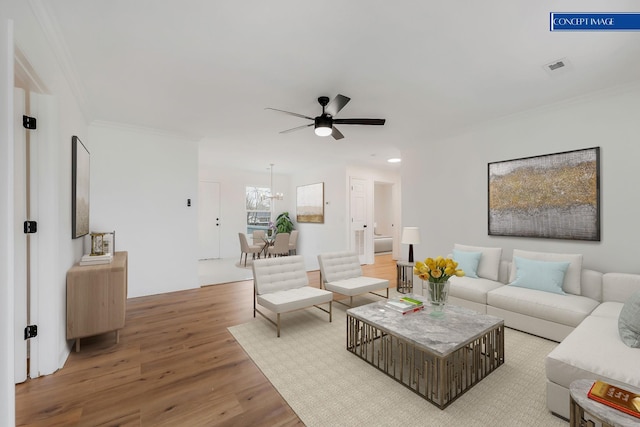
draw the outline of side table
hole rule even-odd
[[[593,427],[596,425],[593,419],[601,422],[603,427],[636,427],[640,424],[640,419],[608,406],[589,398],[587,394],[591,388],[595,381],[587,379],[574,380],[570,385],[570,427]],[[626,386],[620,386],[630,391],[635,391]],[[589,413],[589,419],[585,419],[585,413]]]
[[[413,293],[413,271],[414,263],[405,261],[397,261],[397,291],[400,293]]]
[[[76,339],[75,348],[77,353],[80,349],[80,339],[108,332],[115,331],[115,341],[119,343],[119,332],[125,325],[127,290],[128,253],[125,251],[115,253],[112,263],[87,266],[81,266],[77,264],[68,270],[66,284],[67,293],[66,310],[66,340]]]

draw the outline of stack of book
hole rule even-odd
[[[588,393],[588,397],[599,402],[612,407],[633,416],[640,418],[640,395],[602,381],[596,381]]]
[[[80,262],[80,266],[98,265],[103,264],[108,264],[112,262],[113,258],[112,254],[98,255],[93,255],[87,254],[82,257]]]
[[[411,313],[419,311],[423,309],[424,305],[422,301],[407,296],[391,299],[386,302],[385,306],[391,309],[399,312],[403,314]]]

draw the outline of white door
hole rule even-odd
[[[350,210],[351,222],[350,226],[351,244],[351,248],[359,255],[361,264],[373,264],[373,227],[369,225],[370,208],[368,202],[368,196],[367,181],[362,179],[354,178],[350,178]]]
[[[14,224],[14,336],[14,363],[15,371],[14,378],[16,383],[24,382],[27,378],[27,359],[28,355],[27,346],[28,341],[24,339],[24,330],[28,323],[27,310],[27,236],[23,231],[23,224],[27,217],[27,152],[26,147],[27,143],[26,130],[22,125],[22,121],[26,102],[24,90],[16,88],[14,92]]]
[[[220,257],[220,183],[215,182],[199,181],[198,204],[198,213],[199,255],[199,259],[214,259]]]

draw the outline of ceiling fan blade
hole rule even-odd
[[[339,94],[325,107],[325,112],[331,115],[331,116],[335,116],[350,100],[350,98],[340,94]]]
[[[341,124],[364,125],[384,125],[387,119],[378,119],[356,118],[352,118],[350,119],[333,119],[333,123]]]
[[[295,116],[298,117],[307,119],[312,120],[314,120],[314,118],[300,114],[283,110],[276,109],[274,108],[267,107],[264,109],[272,110]]]
[[[282,134],[291,132],[303,129],[314,125],[314,123],[310,123],[310,124],[300,126],[286,130],[280,132],[278,132]]]
[[[332,128],[332,134],[331,134],[334,139],[337,140],[344,138],[344,136],[334,125]]]

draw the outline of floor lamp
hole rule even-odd
[[[413,249],[413,244],[420,244],[420,235],[418,227],[404,227],[403,230],[401,242],[403,244],[409,244],[409,256],[408,261],[413,264],[414,260]]]

